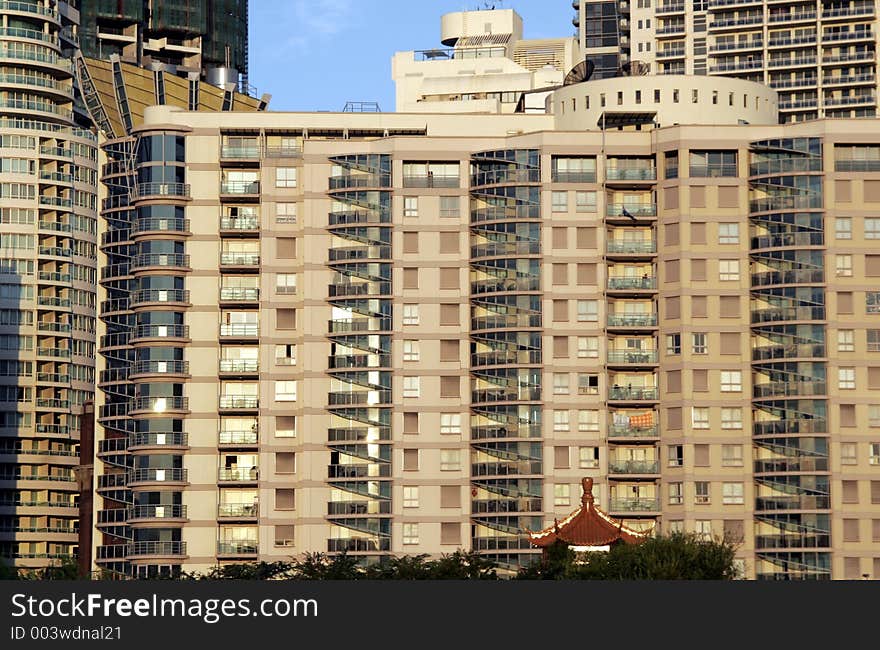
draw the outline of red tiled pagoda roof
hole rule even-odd
[[[647,534],[627,527],[620,521],[614,519],[595,506],[592,492],[593,480],[587,477],[582,480],[583,491],[582,506],[561,521],[554,521],[553,525],[537,532],[529,532],[530,542],[535,546],[543,548],[551,545],[558,540],[564,542],[570,546],[607,546],[619,540],[629,544],[640,543],[646,539]]]

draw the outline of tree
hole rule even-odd
[[[498,580],[497,568],[494,562],[474,551],[466,551],[458,550],[451,554],[445,554],[439,559],[432,562],[430,578],[436,580]]]
[[[359,565],[359,560],[344,553],[331,557],[321,553],[306,553],[302,560],[294,561],[292,565],[289,577],[296,579],[309,580],[355,580],[363,577],[363,570]]]
[[[238,563],[214,567],[205,574],[195,573],[184,573],[180,578],[184,580],[221,580],[225,579],[246,580],[272,580],[286,578],[293,568],[293,563],[280,561],[276,562],[268,562],[263,561],[254,563]]]

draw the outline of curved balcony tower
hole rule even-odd
[[[756,575],[760,579],[830,579],[830,483],[828,447],[826,367],[825,256],[823,197],[822,141],[818,138],[791,138],[752,142],[750,173],[750,230],[753,438],[755,458]]]
[[[478,153],[471,156],[470,224],[471,254],[470,263],[471,439],[472,547],[505,566],[514,567],[530,563],[529,544],[524,532],[542,527],[542,464],[541,397],[542,347],[540,208],[540,158],[538,150],[503,150]]]
[[[327,224],[332,237],[328,265],[334,275],[327,291],[332,315],[327,327],[331,353],[328,362],[331,385],[327,407],[331,417],[328,439],[331,461],[328,472],[331,495],[327,514],[331,527],[327,551],[332,553],[345,551],[366,557],[391,551],[391,421],[393,408],[391,358],[392,322],[391,157],[380,153],[332,157],[330,161],[334,166],[329,182],[329,195],[333,203]]]

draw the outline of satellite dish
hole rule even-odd
[[[596,65],[591,61],[585,60],[574,67],[566,76],[562,85],[566,86],[587,81],[589,80],[593,73]]]
[[[635,60],[628,62],[621,65],[618,72],[618,76],[644,76],[648,75],[650,68],[649,64],[638,60]]]

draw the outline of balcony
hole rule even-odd
[[[822,246],[824,243],[824,233],[820,232],[793,232],[753,237],[750,241],[750,247],[752,250],[768,248]]]
[[[472,390],[472,403],[499,402],[534,401],[541,401],[541,387],[535,387],[522,386],[522,387],[509,389],[503,388],[485,388]]]
[[[816,56],[805,56],[801,57],[785,57],[777,58],[771,57],[768,62],[768,68],[778,68],[783,67],[787,68],[809,66],[815,66],[817,61]]]
[[[149,183],[139,183],[134,187],[133,198],[136,200],[145,200],[153,198],[170,198],[190,199],[190,184],[180,183],[159,183],[151,182]]]
[[[258,267],[260,264],[260,253],[222,252],[220,258],[221,267]]]
[[[710,29],[726,29],[743,27],[751,25],[760,25],[763,21],[763,14],[758,14],[748,15],[739,17],[721,18],[711,21],[708,25]]]
[[[609,504],[608,511],[611,513],[628,513],[651,512],[660,512],[660,498],[642,497],[640,498],[612,498]]]
[[[609,389],[608,397],[609,401],[655,401],[659,400],[659,389],[651,387],[626,387],[614,386]]]
[[[640,219],[652,218],[657,216],[657,205],[652,203],[636,204],[609,203],[606,207],[606,216],[618,220],[622,219],[632,221],[636,221]]]
[[[168,338],[181,339],[189,339],[189,326],[181,325],[140,325],[135,327],[129,342],[133,343],[138,339],[164,339]]]
[[[757,497],[755,501],[755,511],[761,511],[794,510],[821,510],[830,509],[830,497],[826,495],[805,495],[801,496],[787,496],[765,497]]]
[[[722,42],[717,42],[714,44],[709,46],[709,53],[714,53],[738,50],[749,50],[762,49],[763,45],[763,41],[759,38],[753,38],[749,40],[741,40]]]
[[[138,375],[172,374],[175,375],[189,375],[189,363],[185,361],[176,360],[162,361],[134,361],[130,367],[130,372],[129,377],[133,378]]]
[[[425,176],[403,176],[403,188],[458,188],[461,182],[459,176],[453,175],[431,175]]]
[[[220,224],[219,228],[221,233],[230,234],[258,234],[260,227],[259,217],[255,216],[224,216],[220,218]]]
[[[388,331],[392,330],[392,319],[388,318],[354,318],[350,319],[336,319],[328,321],[328,332],[332,334],[339,334]]]
[[[630,167],[626,168],[614,167],[606,167],[605,173],[606,181],[617,182],[633,182],[656,181],[657,176],[655,167],[649,167]]]
[[[328,404],[332,406],[363,405],[369,405],[373,406],[381,404],[393,404],[392,390],[377,389],[375,390],[365,390],[356,392],[346,391],[328,392]]]
[[[374,463],[370,464],[344,465],[332,465],[328,466],[328,479],[350,479],[373,478],[387,478],[391,476],[391,468],[390,464],[385,464]]]
[[[541,363],[542,355],[541,350],[528,350],[518,351],[495,350],[484,352],[476,352],[471,354],[471,361],[473,366],[510,365],[535,365]]]
[[[391,259],[392,255],[392,251],[391,246],[381,245],[375,246],[358,246],[334,248],[330,248],[328,252],[330,262],[346,262],[366,260],[380,260]]]
[[[362,210],[351,210],[347,211],[328,212],[329,226],[342,226],[372,224],[390,224],[391,220],[390,215],[382,212]]]
[[[763,459],[758,459],[754,461],[754,471],[756,474],[765,473],[771,474],[793,472],[803,473],[814,472],[827,472],[829,469],[829,461],[827,457],[793,457],[795,458],[781,457],[783,458]]]
[[[771,37],[768,43],[768,47],[787,47],[811,45],[815,45],[817,37],[815,33],[807,35],[793,38],[791,37]]]
[[[497,329],[514,328],[541,328],[542,318],[541,314],[535,314],[528,313],[524,314],[475,316],[471,320],[471,330]]]
[[[139,412],[162,413],[166,411],[189,411],[188,398],[183,397],[171,396],[169,397],[137,397],[130,400],[128,405],[129,413]]]
[[[223,160],[258,160],[262,154],[258,143],[255,140],[252,144],[241,146],[234,146],[225,144],[221,146],[220,157]]]
[[[574,183],[578,184],[587,183],[595,183],[597,179],[595,171],[559,171],[556,170],[552,171],[551,180],[555,183]]]
[[[655,312],[650,314],[609,314],[607,317],[607,324],[608,328],[621,329],[636,329],[653,328],[657,327],[658,321],[658,316]]]
[[[257,445],[259,441],[259,432],[256,430],[225,430],[218,433],[218,444],[221,446],[236,446],[234,445],[250,446]]]
[[[150,557],[154,556],[171,557],[183,557],[187,555],[186,546],[186,542],[178,541],[145,541],[143,542],[135,542],[127,545],[126,554],[126,559],[132,559],[138,557]]]
[[[259,507],[257,503],[222,503],[218,505],[218,518],[234,518],[238,519],[255,518],[259,517]]]
[[[842,97],[825,97],[823,102],[826,107],[845,106],[853,105],[874,104],[876,103],[876,97],[872,94],[863,94],[861,95]]]
[[[538,460],[524,460],[520,461],[508,461],[472,463],[471,468],[471,473],[472,477],[488,476],[534,475],[538,475],[542,474],[542,461]]]
[[[615,438],[628,439],[651,439],[659,437],[659,427],[655,425],[644,427],[638,427],[625,424],[611,424],[608,428],[608,436],[609,440]]]
[[[542,499],[538,497],[530,498],[525,497],[521,498],[495,499],[475,499],[471,500],[471,513],[476,514],[505,513],[523,513],[534,512],[538,513],[543,511]]]
[[[659,474],[659,460],[608,460],[608,475],[654,475]]]
[[[330,539],[327,540],[327,548],[329,553],[352,553],[363,552],[367,553],[386,552],[391,550],[390,538],[379,538],[375,539],[354,537],[356,538]]]
[[[181,449],[188,447],[188,434],[183,432],[138,432],[129,434],[127,441],[127,448],[129,452],[141,449],[149,449],[153,448],[162,449],[176,448]]]
[[[799,195],[797,196],[776,196],[753,200],[749,201],[749,208],[751,213],[775,211],[784,211],[814,209],[822,209],[822,199],[821,195]]]
[[[684,58],[686,55],[686,49],[683,47],[666,47],[666,48],[657,50],[656,57],[658,60],[662,60],[678,58]]]
[[[172,267],[184,270],[190,270],[190,256],[183,254],[141,254],[133,257],[131,264],[131,271],[142,269],[153,268],[153,267],[164,268]]]
[[[220,194],[222,195],[242,197],[259,197],[260,193],[260,181],[221,181]]]
[[[650,276],[644,275],[640,277],[610,276],[607,280],[607,289],[611,292],[625,292],[630,293],[653,292],[657,290],[657,278]]]
[[[756,549],[816,548],[830,548],[831,544],[830,533],[803,533],[755,535],[755,545]]]
[[[156,303],[165,304],[171,303],[185,306],[189,306],[190,300],[190,293],[188,290],[176,289],[142,289],[134,291],[130,294],[130,305],[132,308]]]
[[[137,505],[131,506],[126,510],[118,509],[125,513],[128,520],[183,520],[187,519],[187,505],[169,504],[167,505]]]
[[[488,208],[480,208],[472,209],[470,213],[472,222],[476,223],[489,221],[508,220],[540,219],[540,207],[536,205],[526,205],[513,208],[496,207]]]
[[[783,271],[769,271],[751,274],[751,283],[752,287],[786,284],[820,284],[824,282],[824,269],[794,269]]]
[[[390,368],[392,364],[392,359],[390,354],[353,354],[351,355],[336,355],[328,357],[328,368],[332,370],[341,370],[357,368]]]
[[[370,188],[391,188],[391,178],[390,174],[376,173],[365,173],[361,174],[346,174],[328,177],[330,191],[347,189]]]
[[[72,305],[69,299],[52,296],[41,296],[43,295],[37,297],[37,304],[41,306],[63,308],[68,308]]]
[[[126,479],[129,487],[139,483],[173,483],[184,484],[188,482],[188,473],[186,469],[180,468],[142,468],[129,471]]]
[[[854,30],[852,31],[830,32],[823,33],[822,38],[822,43],[859,40],[874,40],[874,33],[870,30]]]
[[[221,337],[234,338],[257,338],[259,335],[259,324],[243,323],[237,323],[235,324],[221,324],[219,333]]]
[[[540,279],[537,277],[523,277],[515,279],[510,279],[496,278],[473,281],[471,283],[471,292],[475,294],[509,292],[521,292],[540,291]]]
[[[655,33],[659,37],[664,37],[684,35],[686,31],[685,23],[677,23],[670,25],[665,25],[657,29]]]
[[[334,501],[328,502],[328,508],[327,512],[328,516],[348,516],[371,515],[386,515],[391,514],[391,502],[384,500],[375,500],[371,501]]]
[[[164,233],[169,233],[186,235],[190,235],[190,220],[179,218],[138,218],[133,224],[131,234],[136,235]]]
[[[754,347],[752,350],[752,361],[759,361],[803,358],[824,358],[826,350],[824,344],[780,344],[776,345],[767,345]]]
[[[753,435],[758,436],[768,435],[814,433],[828,433],[827,422],[825,419],[784,419],[768,421],[754,422],[752,426],[753,431]]]
[[[251,395],[221,395],[219,398],[219,408],[226,410],[254,410],[259,408],[259,397]]]
[[[471,175],[471,187],[501,184],[541,183],[540,169],[523,169],[513,168],[511,169],[499,169],[479,172]]]
[[[780,307],[755,310],[751,312],[751,323],[760,323],[786,321],[818,321],[825,320],[825,307]]]
[[[827,394],[826,382],[822,381],[791,381],[789,382],[772,382],[753,385],[753,398],[759,399],[792,396],[800,397],[823,396]]]
[[[256,467],[250,467],[246,468],[220,468],[218,471],[218,481],[223,482],[245,483],[256,482],[259,480],[259,469]]]
[[[392,295],[392,282],[373,281],[369,282],[353,283],[347,282],[332,284],[328,285],[328,296],[332,298],[362,296],[370,296],[375,297]]]
[[[258,541],[256,539],[252,540],[220,541],[217,544],[217,556],[256,556],[258,553]]]
[[[659,363],[659,355],[657,350],[640,350],[636,351],[628,350],[609,350],[607,353],[607,361],[608,365],[652,365]]]
[[[329,428],[327,431],[329,442],[366,442],[387,441],[391,441],[391,432],[390,427],[382,426],[384,427],[339,427]]]
[[[258,373],[259,369],[259,361],[256,359],[220,359],[219,364],[219,372],[230,374],[251,374]]]
[[[259,296],[260,292],[259,288],[231,287],[221,287],[219,297],[220,301],[241,303],[246,302],[259,302]]]
[[[709,67],[709,73],[722,73],[741,72],[763,68],[763,60],[758,59],[756,60],[747,60],[725,63]]]

